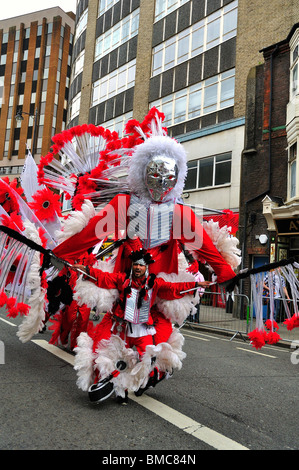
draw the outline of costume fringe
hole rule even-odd
[[[179,325],[179,326],[183,324],[186,319],[190,314],[193,315],[197,312],[195,307],[199,302],[199,296],[198,291],[195,291],[195,295],[192,293],[183,297],[179,299],[171,300],[160,299],[159,297],[156,298],[155,305],[157,305],[158,310],[162,312],[166,318]],[[192,274],[185,271],[182,271],[177,274],[173,273],[171,274],[161,273],[156,277],[160,277],[167,282],[194,282],[194,277]]]
[[[119,293],[117,289],[104,289],[97,286],[92,282],[83,279],[83,276],[80,276],[77,281],[75,287],[74,298],[78,303],[78,305],[85,305],[90,308],[96,308],[100,312],[106,312],[110,311],[114,303],[119,297]],[[105,272],[113,272],[113,264],[103,261],[99,261],[93,266]]]
[[[203,221],[203,226],[205,230],[211,239],[213,243],[216,247],[223,257],[232,268],[235,269],[240,265],[241,261],[241,250],[237,247],[239,243],[238,239],[231,234],[231,228],[227,226],[219,227],[219,222],[214,222],[212,219],[208,221]]]
[[[43,280],[40,275],[40,268],[41,264],[40,257],[40,253],[36,252],[35,251],[28,275],[26,287],[32,291],[28,302],[30,309],[18,329],[17,336],[19,337],[20,341],[24,343],[29,341],[34,335],[41,331],[44,325],[45,315],[46,288],[41,285]],[[24,222],[25,228],[25,233],[28,238],[36,243],[41,244],[41,239],[35,226],[28,221]]]
[[[93,351],[93,341],[87,332],[82,332],[79,336],[77,340],[77,346],[74,350],[75,354],[74,370],[76,370],[78,378],[76,383],[77,383],[78,388],[86,392],[90,386],[93,383],[95,375],[94,370],[94,362],[96,355]]]

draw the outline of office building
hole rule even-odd
[[[51,136],[65,128],[67,116],[67,106],[71,69],[71,62],[75,20],[75,13],[65,13],[60,7],[56,7],[0,21],[0,47],[1,51],[0,64],[0,175],[19,176],[29,147],[37,163],[40,157],[49,151],[51,144]]]
[[[215,209],[230,209],[237,213],[239,204],[239,188],[240,160],[244,136],[244,116],[234,118],[235,91],[235,70],[238,0],[175,0],[79,0],[77,4],[73,62],[69,105],[68,126],[86,123],[92,123],[122,132],[125,124],[131,117],[141,121],[150,107],[155,106],[165,114],[169,134],[183,143],[188,155],[189,172],[184,194],[185,202]]]

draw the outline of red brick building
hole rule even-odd
[[[298,167],[296,163],[299,134],[299,110],[298,67],[299,25],[296,24],[286,39],[261,50],[265,62],[251,69],[247,81],[245,144],[242,156],[240,192],[240,216],[239,235],[243,256],[243,267],[253,267],[299,254],[299,230],[295,223],[299,216]]]

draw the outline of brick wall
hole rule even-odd
[[[287,43],[280,45],[277,50],[273,47],[264,52],[264,64],[250,70],[247,82],[246,111],[246,129],[245,146],[242,158],[240,190],[240,225],[239,238],[242,244],[244,240],[244,232],[245,216],[247,215],[247,226],[246,247],[244,258],[244,266],[250,266],[251,262],[250,255],[255,254],[269,255],[268,246],[261,246],[255,236],[264,233],[268,233],[266,220],[262,213],[262,200],[267,195],[285,200],[287,196],[287,174],[288,164],[286,132],[286,107],[289,100],[289,48]],[[247,214],[245,212],[245,202],[247,201]],[[271,80],[271,66],[273,71]],[[272,96],[271,93],[271,82],[272,84]]]

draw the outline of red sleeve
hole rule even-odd
[[[185,246],[188,251],[195,252],[201,258],[202,258],[212,267],[216,274],[218,283],[221,283],[229,280],[235,277],[236,275],[229,264],[225,260],[216,248],[193,211],[190,207],[182,205],[176,205],[173,230],[173,237],[179,239]]]
[[[90,275],[95,278],[96,278],[96,281],[93,281],[98,287],[106,289],[119,289],[119,286],[122,286],[125,279],[125,274],[119,273],[108,273],[95,268],[90,267]],[[91,280],[88,277],[87,280]]]
[[[181,298],[188,294],[192,294],[192,292],[184,293],[183,294],[180,292],[196,287],[196,282],[167,282],[160,278],[156,278],[157,288],[156,286],[157,292],[157,296],[162,299],[169,300],[173,300]]]
[[[96,245],[100,241],[110,235],[115,234],[115,238],[118,239],[122,238],[121,230],[126,230],[126,222],[127,209],[130,198],[128,195],[118,195],[112,199],[110,203],[105,206],[99,213],[99,214],[92,218],[86,227],[79,233],[74,235],[57,246],[53,251],[57,257],[74,262],[76,260],[89,249]]]

